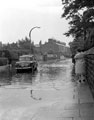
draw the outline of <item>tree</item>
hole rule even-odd
[[[26,37],[24,38],[26,39],[22,39],[18,41],[19,47],[19,48],[24,49],[30,49],[30,44],[31,46],[30,39]]]
[[[63,11],[62,17],[67,19],[68,21],[69,19],[69,23],[70,27],[69,30],[64,34],[67,36],[68,36],[72,35],[74,39],[73,42],[77,41],[77,38],[79,43],[79,39],[80,37],[83,41],[84,39],[84,44],[83,42],[84,45],[87,40],[88,42],[87,38],[87,34],[90,28],[94,28],[94,0],[62,0],[63,7],[64,13]],[[85,45],[84,48],[85,50]]]
[[[94,5],[94,0],[62,0],[62,3],[64,7],[63,6],[64,12],[62,16],[62,17],[66,17],[68,19],[74,16],[75,15],[77,15],[81,13],[81,11],[83,15],[83,11],[86,11],[90,9],[93,9]]]
[[[12,42],[14,43],[9,44],[11,43],[8,43],[3,45],[3,49],[8,50],[17,50],[18,49],[18,45],[16,41],[16,43]]]

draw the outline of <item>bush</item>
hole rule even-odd
[[[1,58],[0,59],[0,66],[7,65],[8,61],[8,59],[3,57]]]

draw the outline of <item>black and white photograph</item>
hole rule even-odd
[[[94,0],[0,0],[0,120],[94,120],[94,39]]]

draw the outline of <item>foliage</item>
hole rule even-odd
[[[68,16],[66,17],[69,18],[73,16],[74,15],[78,14],[79,12],[79,10],[87,9],[86,10],[90,8],[93,8],[94,6],[94,0],[62,0],[62,4],[64,5],[64,12],[62,16],[64,17]]]
[[[68,36],[72,35],[73,39],[74,38],[73,42],[69,44],[72,50],[72,51],[76,51],[79,47],[84,50],[88,49],[91,46],[94,45],[92,41],[92,45],[91,44],[89,41],[90,41],[90,36],[88,39],[87,35],[89,31],[89,30],[94,28],[94,0],[62,0],[63,8],[64,11],[62,15],[63,18],[67,18],[65,19],[70,21],[69,22],[70,28],[69,29],[64,35]],[[80,43],[80,45],[83,44],[83,49],[82,46],[79,46]],[[88,44],[86,43],[90,43],[89,44],[88,48],[87,46]],[[94,35],[90,35],[91,37]]]
[[[1,58],[0,59],[0,66],[7,65],[8,61],[8,59],[4,57],[3,57]]]
[[[3,47],[4,50],[14,51],[18,52],[17,51],[20,53],[21,51],[25,51],[28,52],[26,51],[30,52],[30,47],[31,49],[31,51],[33,54],[34,44],[33,42],[31,43],[30,39],[26,37],[25,38],[25,39],[18,40],[18,42],[9,44],[8,42],[8,44],[4,44]]]
[[[14,43],[15,42],[8,44],[10,43],[4,44],[3,45],[3,46],[0,52],[0,57],[4,57],[8,58],[10,64],[11,61],[17,60],[20,55],[32,53],[37,52],[35,51],[34,50],[34,43],[33,42],[31,43],[30,39],[26,37],[25,38],[25,39],[18,40],[18,41]]]
[[[18,44],[19,48],[24,49],[30,49],[30,38],[29,40],[26,36],[25,39],[22,39],[18,41]]]

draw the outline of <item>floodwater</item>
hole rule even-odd
[[[72,78],[72,66],[71,59],[67,59],[65,60],[59,61],[55,61],[43,62],[39,63],[38,69],[39,70],[34,73],[25,73],[15,74],[17,73],[11,74],[13,73],[1,74],[0,77],[0,120],[29,120],[29,118],[27,117],[33,116],[39,108],[44,106],[51,105],[56,102],[62,100],[63,96],[63,92],[64,93],[70,96],[71,96],[70,91],[72,91],[73,86],[75,86],[76,85],[73,79]]]
[[[13,88],[17,87],[21,89],[21,88],[25,88],[24,89],[36,87],[37,89],[37,85],[43,84],[47,84],[47,87],[49,87],[49,84],[53,84],[58,83],[64,86],[65,83],[69,82],[69,80],[71,76],[70,72],[72,68],[71,61],[70,59],[66,60],[58,61],[53,61],[43,62],[39,63],[38,67],[38,71],[36,71],[33,73],[9,73],[11,72],[4,74],[6,73],[1,73],[0,76],[0,84],[1,88]]]

